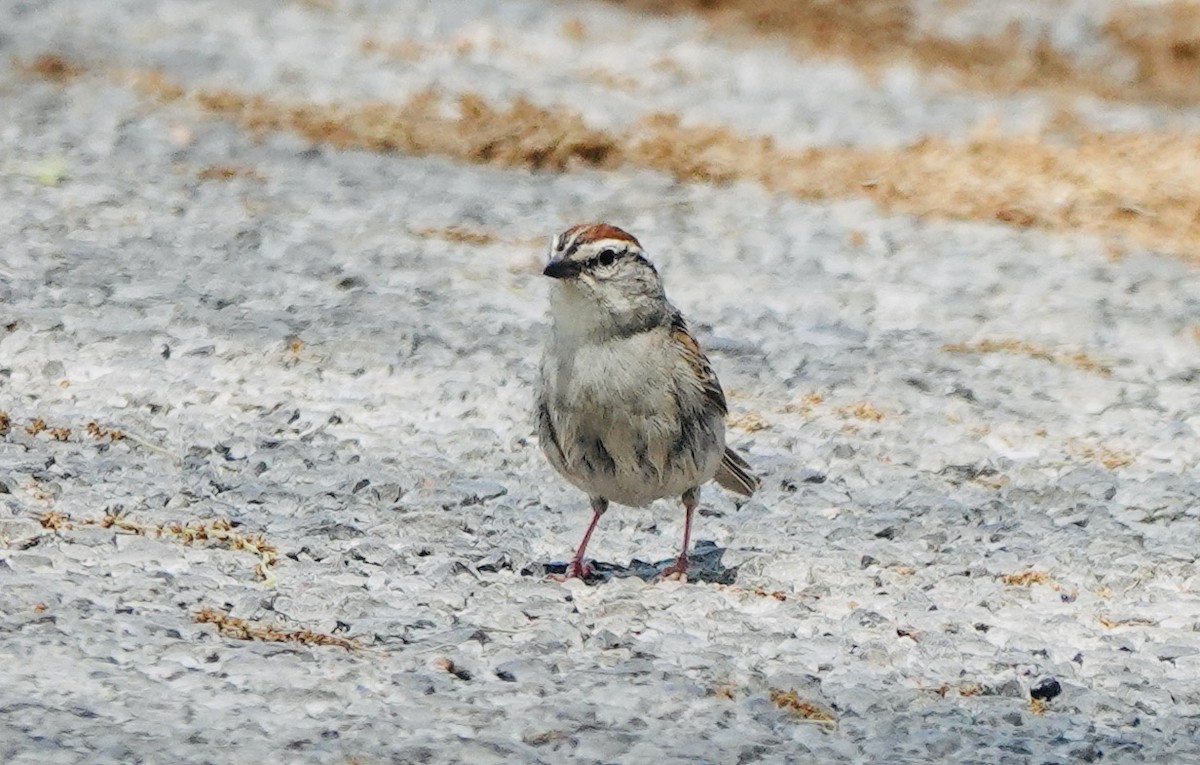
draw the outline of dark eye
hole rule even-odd
[[[618,254],[616,250],[610,249],[605,249],[598,254],[596,258],[599,265],[604,266],[610,266],[617,260]]]

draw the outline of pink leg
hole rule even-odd
[[[691,525],[694,513],[698,504],[699,490],[695,488],[684,493],[682,499],[685,511],[685,521],[683,547],[681,552],[675,563],[662,572],[662,576],[666,578],[677,577],[685,577],[688,565],[688,552],[690,548]]]
[[[591,566],[585,562],[584,557],[588,543],[601,517],[606,512],[609,502],[602,498],[592,498],[591,502],[593,513],[593,517],[577,550],[567,569],[565,578],[584,578],[591,573]]]

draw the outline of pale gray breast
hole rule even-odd
[[[643,505],[657,498],[678,494],[710,479],[715,472],[723,449],[723,423],[720,415],[705,409],[700,392],[679,377],[687,374],[686,367],[669,346],[669,332],[653,330],[624,338],[572,347],[552,346],[543,361],[539,416],[539,433],[554,443],[542,445],[555,468],[584,491],[624,504]]]

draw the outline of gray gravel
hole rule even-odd
[[[682,185],[650,172],[535,174],[308,146],[286,135],[256,140],[183,104],[155,108],[103,73],[104,66],[157,65],[187,84],[233,85],[315,99],[400,98],[432,81],[501,99],[524,92],[548,104],[567,100],[600,126],[637,117],[607,114],[576,68],[613,59],[614,44],[593,30],[621,29],[644,50],[675,39],[678,57],[702,76],[648,90],[698,117],[792,134],[797,142],[901,143],[925,132],[959,133],[998,105],[969,93],[925,94],[917,75],[901,69],[874,83],[840,64],[794,62],[781,51],[730,51],[687,20],[641,21],[604,6],[515,1],[492,13],[457,18],[441,3],[349,7],[135,1],[11,3],[0,11],[0,60],[57,49],[94,67],[63,87],[0,68],[0,406],[14,421],[0,445],[0,760],[7,763],[418,762],[1183,762],[1200,755],[1200,601],[1195,553],[1200,524],[1197,271],[1169,257],[1139,252],[1112,262],[1098,240],[882,215],[866,202],[805,204],[746,185]],[[716,547],[705,581],[680,584],[617,575],[596,586],[548,581],[538,572],[568,555],[587,521],[586,501],[556,477],[539,454],[527,413],[544,316],[537,264],[550,234],[580,219],[609,219],[640,235],[709,349],[737,417],[758,416],[767,429],[732,428],[732,439],[766,478],[763,493],[744,505],[709,487],[697,535]],[[280,560],[264,583],[247,552],[89,527],[50,532],[37,519],[50,510],[83,522],[115,510],[142,524],[227,518],[279,547]],[[665,504],[608,514],[590,551],[613,570],[673,555],[682,513]],[[363,650],[238,640],[192,618],[203,607],[269,625],[357,637]],[[442,55],[409,66],[358,51],[363,35],[452,45],[464,33],[482,39],[470,55]],[[1003,337],[1040,345],[1063,357],[946,352],[944,345]],[[556,66],[562,22],[579,15],[593,32],[569,67]],[[835,728],[797,719],[771,702],[776,688],[830,711]],[[1014,124],[1035,123],[1053,107],[1030,95],[1004,102]],[[419,233],[448,225],[492,232],[498,241],[473,246]],[[1029,688],[1051,676],[1063,688],[1040,715],[1030,709]],[[721,91],[769,65],[787,71],[726,101]],[[252,167],[258,178],[200,181],[203,167]],[[24,431],[34,417],[72,431],[66,442]],[[1031,569],[1048,572],[1047,583],[1016,587],[999,578]],[[1109,376],[1063,361],[1078,350],[1110,368]],[[89,421],[131,434],[113,443],[86,434]],[[882,413],[881,420],[854,416],[861,401]],[[486,40],[514,36],[492,59]],[[1151,125],[1167,116],[1132,106]],[[739,76],[712,77],[727,62]]]

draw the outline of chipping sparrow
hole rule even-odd
[[[698,502],[700,485],[712,479],[728,489],[750,497],[759,483],[741,457],[725,446],[724,419],[727,409],[721,386],[679,311],[667,300],[660,277],[633,236],[607,223],[576,225],[554,238],[543,274],[556,280],[550,294],[553,328],[542,360],[536,410],[540,445],[552,466],[565,478],[590,496],[593,518],[567,570],[567,577],[585,577],[591,569],[583,559],[590,537],[610,502],[643,507],[662,497],[681,496],[685,511],[683,551],[664,575],[686,574],[692,517]]]

